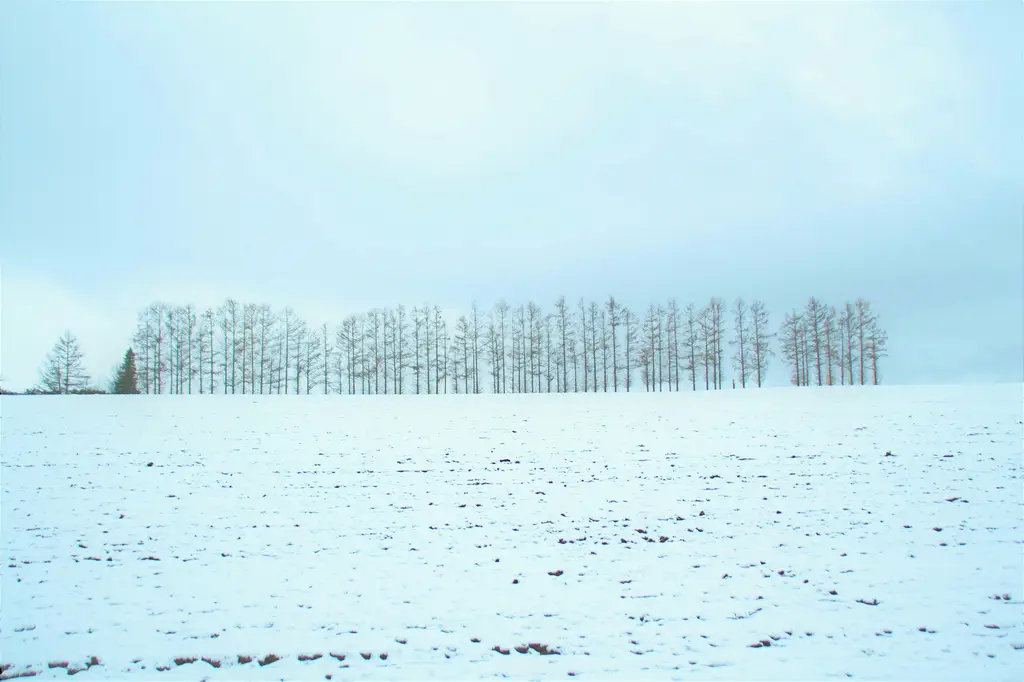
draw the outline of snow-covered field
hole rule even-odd
[[[1024,679],[1022,544],[1022,386],[731,390],[709,394],[429,397],[19,397],[2,399],[2,625],[0,655],[8,676],[31,671],[44,678],[81,669],[84,679],[448,679],[494,677],[613,679]]]

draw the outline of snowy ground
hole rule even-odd
[[[2,608],[0,654],[7,676],[33,671],[43,678],[75,671],[88,679],[448,679],[490,677],[617,679],[1024,679],[1021,385],[964,388],[786,389],[705,394],[345,398],[157,397],[4,398],[2,402]]]

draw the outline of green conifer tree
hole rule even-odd
[[[126,352],[124,360],[117,374],[114,385],[114,394],[138,394],[137,375],[135,357],[134,351],[130,347]]]

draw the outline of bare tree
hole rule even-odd
[[[841,364],[844,369],[844,384],[847,379],[850,386],[856,384],[854,366],[859,357],[857,321],[856,311],[852,303],[846,302],[840,316],[840,334],[842,338],[842,345]]]
[[[156,375],[156,329],[153,323],[152,305],[139,314],[137,326],[132,342],[136,350],[137,378],[140,391],[147,394],[156,393],[157,382]]]
[[[263,354],[261,347],[262,339],[260,332],[260,322],[263,306],[262,304],[245,304],[242,308],[242,326],[243,332],[241,364],[243,368],[242,375],[242,393],[256,394],[260,392],[260,379],[261,369],[258,363]]]
[[[857,298],[854,304],[856,315],[855,323],[857,343],[857,347],[859,351],[859,383],[864,386],[866,382],[866,374],[865,369],[866,363],[870,362],[870,354],[867,347],[870,331],[875,322],[875,317],[869,302],[862,298]]]
[[[433,312],[433,326],[435,354],[434,358],[435,368],[435,394],[447,393],[447,368],[448,334],[447,323],[444,318],[440,307],[435,304]]]
[[[197,338],[198,320],[195,308],[193,304],[187,304],[183,309],[184,320],[183,329],[183,333],[186,352],[185,360],[184,364],[186,369],[187,390],[188,394],[193,394],[193,384],[196,374],[195,359],[193,353],[196,349],[197,345]]]
[[[398,326],[397,311],[385,308],[383,324],[384,340],[383,346],[384,366],[384,393],[398,394],[398,385],[401,373],[398,360]]]
[[[535,302],[531,301],[527,305],[527,323],[528,331],[527,335],[528,361],[528,367],[530,375],[530,392],[539,392],[541,385],[542,363],[542,343],[544,335],[542,326],[544,317],[542,310]]]
[[[184,305],[175,308],[178,332],[176,340],[177,372],[178,385],[176,390],[180,394],[185,394],[188,388],[191,371],[190,360],[191,349],[190,338],[190,323],[187,309]]]
[[[588,308],[590,319],[591,347],[590,345],[591,359],[592,389],[595,394],[598,390],[598,381],[599,377],[598,373],[597,354],[602,345],[602,340],[598,336],[598,320],[600,308],[596,302],[592,301]],[[604,336],[602,327],[602,337]]]
[[[76,337],[69,331],[65,331],[59,338],[50,352],[43,367],[40,371],[41,387],[46,392],[58,394],[68,394],[86,388],[90,377],[84,370],[83,361],[84,356],[80,348]]]
[[[260,380],[263,371],[261,359],[265,356],[262,347],[263,337],[260,333],[261,320],[265,304],[256,304],[251,307],[248,323],[249,329],[249,375],[250,393],[254,394],[261,393]]]
[[[462,346],[458,320],[457,320],[451,340],[451,351],[449,355],[448,366],[448,372],[452,380],[452,392],[456,395],[460,394],[460,383],[462,379],[463,367],[463,357],[461,353]]]
[[[435,364],[434,358],[432,354],[432,348],[434,348],[436,339],[434,326],[431,317],[431,309],[428,305],[424,305],[421,312],[423,316],[422,336],[424,341],[424,352],[423,363],[425,370],[425,386],[427,394],[432,393],[432,376],[431,371]]]
[[[159,327],[162,327],[162,317],[155,309],[156,305],[150,305],[140,313],[136,333],[133,338],[133,346],[137,351],[137,364],[139,385],[142,392],[149,394],[159,394],[159,378],[158,343]]]
[[[339,369],[339,388],[341,384],[341,373],[343,372],[347,381],[346,389],[349,394],[356,394],[358,389],[359,371],[362,362],[359,356],[360,342],[360,334],[358,317],[353,315],[345,319],[338,328],[336,335],[337,344],[340,350],[338,357],[338,365],[344,369]]]
[[[177,319],[178,331],[176,340],[177,374],[178,381],[177,392],[185,395],[188,386],[190,371],[190,361],[191,345],[189,341],[189,321],[186,306],[180,306],[175,309]]]
[[[580,388],[580,365],[581,353],[580,346],[576,339],[575,326],[574,321],[571,321],[569,343],[569,360],[572,365],[573,371],[573,392],[579,392]],[[585,389],[585,376],[584,378],[584,391]]]
[[[646,315],[640,328],[643,332],[643,342],[639,347],[637,358],[641,382],[644,386],[646,391],[650,392],[652,383],[651,370],[652,363],[650,355],[650,349],[646,332],[648,319]]]
[[[598,326],[601,334],[600,339],[600,346],[602,362],[602,380],[603,392],[607,393],[609,388],[608,371],[609,329],[606,318],[606,314],[604,308],[599,308],[600,312],[600,322]]]
[[[141,313],[136,331],[133,336],[132,342],[137,351],[136,355],[137,369],[137,380],[141,393],[151,393],[152,381],[150,358],[153,347],[152,336],[145,313]]]
[[[365,317],[366,323],[366,334],[369,356],[368,370],[372,379],[371,390],[373,394],[381,394],[381,378],[382,358],[381,339],[383,328],[383,314],[378,308],[368,312]],[[385,388],[387,379],[385,376]]]
[[[264,375],[266,368],[266,359],[267,355],[265,345],[268,340],[264,328],[266,318],[271,316],[269,304],[262,303],[254,306],[250,336],[251,340],[250,363],[250,392],[262,394],[265,382]]]
[[[823,331],[824,335],[824,348],[826,367],[826,384],[830,386],[835,385],[834,375],[833,371],[837,363],[837,359],[840,359],[839,364],[841,368],[841,357],[835,344],[838,342],[837,319],[837,312],[834,306],[826,306],[825,311]]]
[[[660,352],[660,312],[658,307],[653,303],[648,306],[643,325],[643,331],[645,343],[641,355],[643,362],[642,375],[646,390],[650,392],[656,390],[657,378],[657,359]]]
[[[714,352],[715,346],[714,324],[710,307],[706,307],[699,311],[696,320],[698,339],[699,356],[702,362],[704,370],[705,390],[710,390],[712,377],[714,369],[715,356]]]
[[[586,309],[584,299],[581,297],[578,302],[578,323],[580,331],[580,339],[579,352],[583,360],[582,375],[583,392],[589,392],[590,388],[590,362],[588,332]]]
[[[680,377],[681,373],[680,360],[679,330],[681,323],[680,317],[681,312],[676,298],[670,298],[666,309],[667,317],[666,323],[668,358],[670,389],[674,386],[676,392],[680,391]]]
[[[164,319],[165,311],[167,306],[162,303],[157,303],[150,309],[155,319],[155,334],[154,341],[155,345],[154,370],[156,388],[155,392],[159,394],[163,393],[164,385],[164,373],[167,368],[167,362],[164,354],[166,345],[169,345],[168,338],[165,334]]]
[[[761,300],[755,300],[750,307],[752,358],[754,373],[758,387],[762,387],[764,378],[771,359],[775,354],[768,341],[776,335],[769,332],[769,315],[765,305]]]
[[[752,321],[750,311],[742,298],[737,298],[733,310],[733,317],[735,337],[731,343],[737,348],[733,356],[733,367],[738,372],[742,389],[746,387],[747,382],[754,370],[752,340]]]
[[[525,367],[524,362],[524,353],[522,349],[525,344],[526,324],[525,307],[521,305],[512,311],[511,337],[509,363],[512,379],[512,393],[524,392]]]
[[[780,337],[783,357],[792,365],[791,382],[800,387],[803,383],[803,375],[801,371],[802,343],[802,318],[795,310],[785,316],[780,332]]]
[[[212,318],[208,322],[207,312],[213,312],[208,309],[198,316],[197,327],[197,350],[198,374],[199,384],[198,389],[200,394],[205,394],[205,381],[207,366],[207,360],[212,353],[212,345],[210,337],[207,334],[207,324],[212,324]]]
[[[480,384],[480,365],[482,325],[479,310],[476,302],[474,301],[471,307],[470,323],[471,335],[470,337],[472,353],[473,393],[478,395],[481,391]]]
[[[170,343],[170,354],[169,363],[170,373],[169,382],[171,386],[171,392],[175,394],[183,394],[185,385],[185,358],[186,354],[185,343],[185,331],[184,310],[179,306],[168,307],[166,324]]]
[[[513,310],[513,317],[511,333],[510,368],[513,381],[513,393],[523,393],[527,391],[527,379],[528,373],[526,348],[527,340],[527,332],[525,306],[521,305]]]
[[[306,322],[296,315],[293,320],[293,338],[288,342],[293,353],[294,363],[294,393],[297,395],[301,394],[301,381],[306,372],[307,367],[306,358],[306,347],[308,339]]]
[[[421,316],[419,308],[414,307],[411,312],[413,319],[413,359],[412,368],[414,379],[415,394],[421,394],[421,378],[424,367],[422,358],[424,353],[422,350],[425,335],[424,320]]]
[[[848,320],[845,307],[838,311],[837,324],[837,332],[839,347],[839,355],[838,359],[840,379],[840,385],[846,385],[846,368],[847,346],[848,332],[847,334]]]
[[[631,389],[632,385],[632,375],[633,367],[632,363],[636,352],[638,328],[638,322],[635,316],[629,308],[623,307],[622,310],[623,324],[625,329],[624,334],[625,356],[624,354],[625,373],[625,388],[628,393]]]
[[[320,342],[320,330],[315,328],[307,328],[303,341],[304,351],[304,368],[305,390],[307,395],[312,393],[313,387],[321,383],[321,371],[326,376],[325,366],[323,366]]]
[[[389,372],[389,341],[394,325],[394,316],[392,310],[384,308],[380,313],[381,323],[381,335],[382,337],[380,350],[381,366],[381,372],[383,391],[385,395],[389,393],[389,383],[392,378]]]
[[[408,347],[407,328],[408,324],[406,308],[400,304],[395,311],[394,319],[392,344],[393,354],[394,390],[395,394],[402,394],[404,390],[404,379],[405,371],[408,365]]]
[[[179,378],[180,364],[179,310],[177,306],[169,306],[164,309],[164,327],[166,334],[168,349],[167,355],[168,383],[169,393],[176,394],[180,392],[180,382]]]
[[[685,307],[685,322],[683,342],[683,347],[686,358],[686,369],[689,374],[692,389],[695,393],[697,385],[696,382],[697,378],[699,338],[698,314],[694,305],[691,303]]]
[[[506,356],[506,342],[508,322],[508,315],[510,308],[509,304],[502,299],[495,306],[495,325],[496,329],[498,350],[500,351],[496,357],[498,364],[496,371],[499,378],[499,388],[497,392],[503,393],[507,392],[507,369],[505,360]]]
[[[231,317],[228,308],[227,303],[220,305],[217,311],[219,322],[219,327],[221,334],[220,367],[221,371],[223,392],[226,394],[230,393],[231,361],[232,353],[230,349],[230,345],[232,329]]]
[[[561,374],[558,366],[561,361],[561,356],[557,351],[557,347],[554,341],[553,324],[553,316],[548,314],[540,314],[538,320],[538,326],[536,331],[538,347],[544,346],[544,357],[546,361],[546,367],[544,387],[546,392],[552,393],[552,383],[558,384]],[[538,358],[538,385],[540,385],[540,377],[541,367],[540,358]]]
[[[809,340],[811,336],[811,326],[806,314],[802,317],[800,327],[801,351],[801,363],[803,374],[802,381],[804,386],[811,386],[811,374],[810,370],[812,357],[812,344]]]
[[[349,393],[351,388],[348,375],[348,352],[345,321],[344,321],[335,328],[335,351],[332,355],[332,366],[331,368],[334,373],[336,390],[339,394]]]
[[[230,321],[230,332],[231,336],[230,349],[231,374],[230,372],[231,393],[235,393],[238,387],[237,374],[240,345],[237,337],[238,335],[241,312],[238,302],[230,298],[225,303],[225,312]]]
[[[665,331],[665,311],[661,305],[657,305],[655,308],[656,313],[655,344],[654,348],[655,354],[656,385],[659,392],[664,391],[665,383],[665,376],[664,372],[666,351],[668,346]]]
[[[371,345],[369,341],[370,329],[369,314],[363,314],[358,317],[359,323],[359,351],[358,356],[360,360],[359,374],[360,380],[360,392],[364,395],[368,395],[372,393],[374,372],[375,372],[374,356]]]
[[[289,384],[287,373],[290,364],[289,341],[291,337],[291,326],[294,320],[294,315],[287,306],[278,317],[282,324],[274,333],[272,368],[271,374],[272,392],[278,394],[283,392],[287,395]]]
[[[251,341],[255,331],[256,314],[257,306],[251,303],[243,303],[241,313],[241,337],[239,347],[241,359],[240,363],[241,375],[241,394],[254,392],[252,382],[255,373],[253,365],[254,351],[254,345]]]
[[[575,342],[572,336],[571,313],[564,295],[559,297],[555,304],[556,326],[559,338],[558,351],[561,356],[561,379],[560,388],[561,392],[567,392],[569,383],[568,376],[571,347]]]
[[[618,330],[620,325],[621,307],[617,302],[613,296],[610,295],[605,307],[608,326],[608,334],[611,344],[612,374],[612,381],[613,391],[616,393],[619,385],[618,344]],[[607,391],[607,379],[605,390]]]
[[[174,394],[178,392],[178,380],[179,358],[177,354],[179,342],[179,331],[177,323],[177,306],[166,306],[164,310],[164,345],[166,353],[164,368],[167,374],[166,381],[162,382],[167,386],[168,393]]]
[[[472,376],[471,353],[472,326],[468,318],[464,315],[457,319],[453,341],[454,349],[454,358],[458,361],[454,369],[454,375],[455,393],[459,393],[459,379],[463,380],[464,392],[468,394],[472,392]]]
[[[881,377],[879,369],[879,360],[887,356],[886,347],[888,339],[887,333],[879,326],[877,317],[873,317],[870,325],[866,333],[866,340],[867,344],[865,348],[871,367],[872,381],[872,385],[879,385]]]
[[[330,394],[330,382],[329,380],[333,357],[334,348],[330,343],[330,339],[328,325],[325,323],[320,326],[320,338],[321,344],[320,348],[322,372],[323,390],[324,395]],[[340,391],[340,383],[338,388]]]
[[[292,352],[292,341],[296,333],[296,329],[299,321],[294,311],[289,305],[282,310],[281,320],[282,324],[280,341],[278,366],[283,373],[279,389],[283,387],[284,394],[288,394],[290,381],[290,371]]]
[[[814,297],[808,299],[804,319],[806,323],[808,336],[813,352],[813,360],[817,385],[822,386],[824,382],[823,364],[825,328],[827,324],[827,307]]]
[[[202,333],[205,338],[208,351],[208,365],[209,393],[214,394],[216,389],[215,380],[215,355],[216,349],[215,345],[216,313],[212,307],[207,307],[203,314],[203,326]]]
[[[725,320],[724,309],[725,304],[723,299],[716,297],[712,297],[709,302],[708,307],[710,314],[710,328],[712,336],[711,350],[713,354],[714,378],[715,389],[722,389],[724,380],[723,361],[724,360],[723,343],[725,338],[724,329]]]
[[[489,316],[488,324],[486,334],[486,342],[492,378],[492,392],[496,394],[502,392],[501,364],[503,356],[496,319],[497,313],[492,312]]]

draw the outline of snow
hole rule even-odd
[[[453,679],[494,677],[610,679],[882,679],[1007,680],[1024,678],[1024,637],[1021,516],[1022,386],[726,390],[718,393],[500,396],[317,397],[6,397],[2,399],[2,605],[0,657],[9,675],[31,671],[48,678],[97,658],[100,664],[79,673],[86,679]],[[266,665],[238,663],[239,654],[261,659],[272,652],[282,660]],[[514,650],[530,642],[557,650],[558,656]]]

